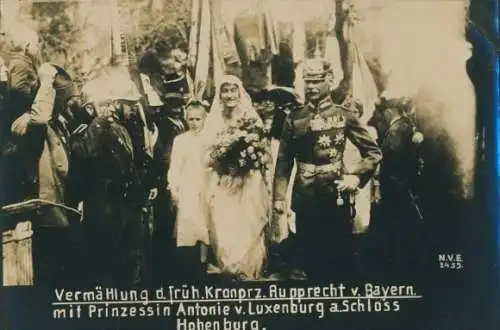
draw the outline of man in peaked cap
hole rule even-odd
[[[153,257],[152,262],[155,281],[162,281],[169,276],[171,271],[170,256],[174,251],[175,247],[173,236],[174,225],[176,216],[173,201],[167,188],[168,186],[167,174],[170,167],[170,160],[174,138],[187,130],[187,124],[184,117],[184,109],[189,92],[186,76],[177,71],[173,72],[163,67],[159,73],[149,73],[149,81],[152,88],[159,97],[159,103],[152,105],[150,100],[148,112],[153,122],[157,125],[159,134],[158,141],[158,170],[160,174],[158,196],[155,202],[155,215],[153,241]]]
[[[273,221],[276,221],[287,212],[286,195],[294,162],[297,162],[297,173],[294,184],[291,206],[296,215],[296,249],[295,256],[296,266],[305,270],[310,279],[331,279],[335,277],[349,276],[351,259],[352,237],[352,208],[348,201],[348,193],[364,186],[372,176],[375,169],[381,158],[381,151],[366,129],[353,114],[334,104],[329,94],[330,89],[327,77],[328,63],[319,59],[311,59],[304,62],[304,72],[306,103],[302,109],[292,113],[286,120],[282,131],[274,181],[273,212]],[[349,172],[344,169],[343,156],[346,139],[350,139],[360,151],[362,158],[358,167]]]

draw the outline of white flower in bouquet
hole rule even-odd
[[[245,138],[245,142],[249,143],[258,141],[259,139],[259,138],[258,134],[254,133],[252,133],[248,134]]]
[[[246,165],[246,160],[244,159],[239,159],[239,163],[240,167],[245,167]]]
[[[247,149],[247,150],[249,154],[253,154],[255,150],[254,146],[249,146]]]
[[[257,159],[257,155],[253,153],[250,155],[251,160],[256,160]]]
[[[256,160],[253,164],[255,169],[258,169],[260,165],[261,164],[257,161]]]
[[[244,150],[240,152],[240,156],[242,157],[246,157],[247,153],[246,154],[246,150]]]

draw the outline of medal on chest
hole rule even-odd
[[[345,117],[340,114],[332,115],[325,118],[319,114],[315,114],[310,121],[310,127],[312,131],[321,131],[330,130],[335,128],[339,129],[345,127]]]
[[[344,200],[343,200],[341,192],[339,191],[337,194],[336,205],[339,206],[343,206],[344,204]]]
[[[316,114],[310,121],[310,127],[312,131],[319,131],[323,130],[324,123],[324,119],[318,114]]]

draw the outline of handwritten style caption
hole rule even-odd
[[[72,290],[54,289],[55,298],[52,304],[52,318],[57,319],[102,319],[113,318],[117,319],[136,318],[175,318],[178,330],[220,329],[225,330],[239,329],[258,330],[266,329],[261,323],[262,317],[285,315],[314,317],[320,319],[334,313],[353,313],[398,312],[401,308],[401,302],[405,300],[418,300],[422,298],[412,285],[382,285],[367,283],[357,286],[348,286],[341,283],[321,286],[301,287],[281,287],[276,284],[270,284],[263,287],[239,288],[220,287],[209,285],[200,286],[190,285],[171,285],[151,290],[122,290],[115,288],[106,288],[98,286],[91,290]]]

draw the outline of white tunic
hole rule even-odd
[[[168,174],[169,185],[173,196],[177,203],[176,238],[177,246],[194,246],[198,241],[208,244],[207,214],[205,193],[206,187],[207,173],[202,162],[203,150],[201,137],[189,131],[176,137],[173,144],[170,168]]]

